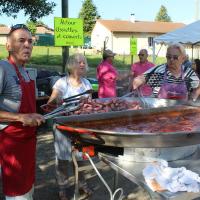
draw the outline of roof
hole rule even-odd
[[[54,33],[53,29],[50,28],[46,26],[37,26],[36,29],[37,27],[36,34],[54,34]],[[0,26],[0,35],[7,35],[9,33],[10,29],[10,27],[4,26]]]
[[[0,26],[0,34],[3,35],[7,35],[9,33],[10,29],[9,27],[5,26]]]
[[[36,27],[37,28],[36,33],[37,34],[54,34],[54,30],[50,28],[49,27],[44,25],[41,25]]]
[[[185,26],[186,25],[182,23],[164,22],[156,22],[140,21],[130,22],[132,21],[114,20],[97,20],[97,22],[98,22],[104,26],[112,32],[136,32],[141,33],[139,32],[146,33],[164,33],[180,28]]]

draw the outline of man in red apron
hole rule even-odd
[[[2,173],[3,187],[3,191],[6,197],[6,200],[32,200],[32,194],[35,177],[35,163],[36,141],[36,126],[38,126],[45,121],[42,115],[36,113],[35,90],[35,85],[33,80],[31,80],[24,67],[25,63],[29,61],[32,51],[32,37],[30,32],[26,26],[22,24],[17,24],[11,28],[6,45],[9,55],[8,60],[0,61],[0,100],[1,104],[0,109],[0,158]]]
[[[194,70],[190,67],[183,65],[183,60],[185,55],[185,51],[184,47],[180,44],[171,44],[167,49],[166,60],[167,58],[167,63],[159,65],[146,71],[142,76],[136,77],[133,81],[133,88],[135,89],[146,83],[153,89],[153,96],[160,98],[168,99],[185,100],[189,97],[195,100],[199,96],[200,92],[200,81]]]

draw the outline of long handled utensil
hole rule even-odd
[[[76,105],[73,103],[69,103],[71,104],[64,104],[59,107],[51,112],[44,115],[44,117],[47,121],[47,119],[51,119],[57,116],[71,112],[72,112],[79,109],[80,108],[80,104],[78,102]]]
[[[148,108],[149,106],[148,102],[146,101],[144,96],[143,96],[141,91],[139,90],[141,89],[135,89],[137,90],[133,90],[133,91],[126,94],[121,97],[129,97],[133,95],[133,96],[138,97],[141,103],[142,103],[142,107],[144,108]]]
[[[72,96],[71,96],[62,100],[65,102],[73,101],[70,99],[76,99],[74,98],[79,97],[85,94],[91,94],[95,91],[91,89],[90,90],[86,90],[85,92]]]
[[[76,106],[72,108],[66,108],[58,112],[51,114],[53,113],[49,113],[45,115],[44,116],[45,120],[54,118],[54,117],[65,114],[71,112],[72,112],[79,109],[79,106]]]
[[[91,88],[90,90],[86,90],[85,92],[72,96],[68,98],[63,99],[64,103],[63,104],[52,111],[44,115],[45,120],[46,119],[49,119],[66,113],[69,112],[71,112],[79,109],[80,107],[80,103],[81,97],[79,97],[85,94],[92,94],[94,92]],[[48,106],[48,104],[44,105],[42,106]]]

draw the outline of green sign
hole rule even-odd
[[[130,40],[130,51],[131,55],[137,55],[137,38],[131,37]]]
[[[55,17],[54,20],[54,34],[55,46],[81,46],[84,44],[83,29],[83,21],[82,19],[72,18],[61,18]]]

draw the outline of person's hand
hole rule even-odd
[[[136,89],[145,83],[145,77],[143,75],[139,75],[141,76],[136,76],[138,77],[134,78],[132,83],[133,89],[134,91]]]
[[[22,122],[23,126],[32,126],[30,127],[36,126],[40,126],[43,122],[44,124],[45,120],[43,116],[39,114],[35,113],[32,113],[28,114],[19,114],[19,119],[18,121]]]
[[[191,94],[191,99],[194,101],[198,100],[197,99],[200,95],[200,85],[195,89],[194,90]]]

